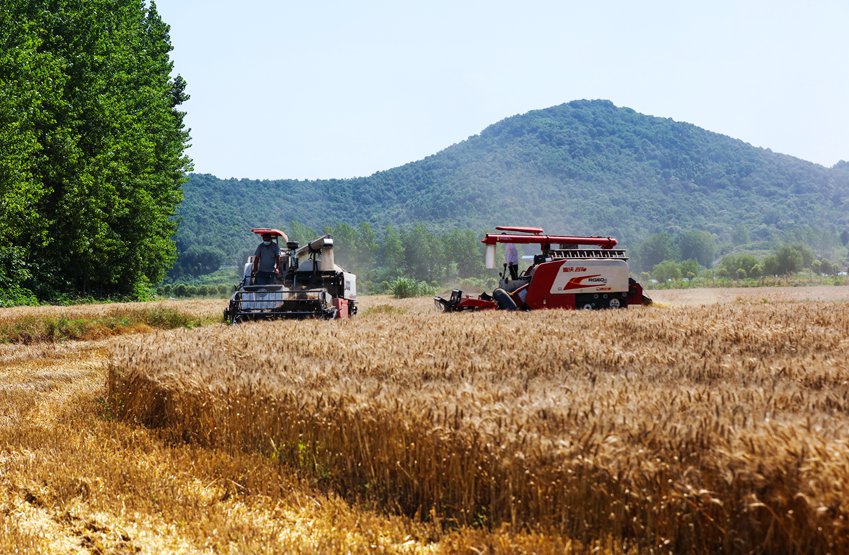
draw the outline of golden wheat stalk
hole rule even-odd
[[[747,304],[651,310],[466,314],[447,316],[375,313],[347,322],[281,322],[165,332],[122,342],[112,353],[108,385],[109,403],[120,417],[168,430],[174,437],[224,449],[261,452],[347,495],[410,514],[489,526],[501,523],[589,540],[610,535],[626,546],[659,547],[673,551],[843,551],[849,549],[846,503],[849,472],[847,356],[849,315],[829,303]]]

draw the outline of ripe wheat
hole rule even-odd
[[[348,496],[408,514],[450,522],[495,526],[503,524],[590,541],[612,536],[621,546],[675,551],[849,552],[846,499],[849,493],[849,316],[843,303],[730,304],[726,305],[593,312],[490,313],[445,315],[373,313],[344,322],[281,322],[163,332],[123,341],[112,353],[108,384],[110,405],[119,417],[168,430],[176,438],[223,449],[263,453]]]

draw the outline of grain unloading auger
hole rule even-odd
[[[279,245],[280,239],[284,242],[285,250],[281,249],[277,266],[279,270],[269,284],[255,285],[253,257],[249,257],[244,267],[243,277],[224,312],[224,321],[232,323],[262,319],[303,319],[307,318],[330,319],[347,318],[357,313],[356,276],[335,265],[332,236],[324,235],[301,247],[298,242],[289,241],[284,233],[276,229],[254,228],[252,232]]]
[[[546,235],[541,227],[496,226],[501,233],[486,234],[482,241],[486,246],[485,262],[487,268],[495,268],[496,244],[537,244],[542,252],[534,256],[532,265],[517,279],[512,279],[506,270],[501,275],[499,286],[491,295],[484,293],[476,297],[465,295],[459,290],[453,290],[449,299],[435,297],[436,308],[448,312],[493,309],[513,310],[626,308],[630,304],[651,304],[651,299],[644,294],[642,286],[629,276],[628,258],[624,250],[614,248],[618,243],[613,237]]]

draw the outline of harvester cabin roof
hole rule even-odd
[[[256,234],[260,236],[269,235],[277,237],[282,237],[284,241],[288,241],[288,236],[283,232],[277,229],[271,228],[252,228],[251,232]]]

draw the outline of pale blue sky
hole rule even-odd
[[[420,159],[460,141],[509,116],[578,99],[604,98],[646,114],[684,121],[767,148],[828,166],[849,157],[849,3],[845,0],[581,1],[434,0],[420,1],[157,0],[157,7],[171,29],[175,70],[186,78],[192,99],[185,104],[196,171],[226,177],[267,178],[342,178],[367,175]]]

